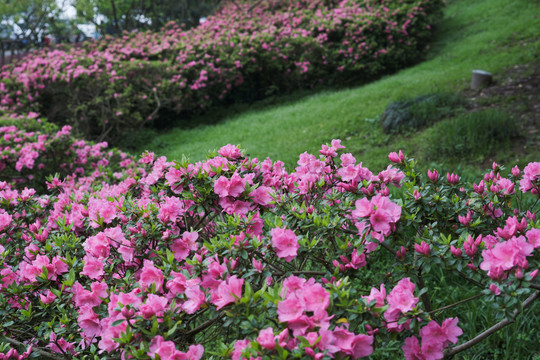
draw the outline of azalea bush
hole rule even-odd
[[[540,186],[540,162],[531,163],[523,169],[513,168],[508,175],[497,163],[478,183],[466,184],[456,174],[418,173],[415,162],[400,153],[390,153],[391,164],[384,171],[372,174],[335,140],[316,155],[301,153],[296,170],[287,173],[282,163],[246,157],[239,147],[226,145],[204,163],[172,162],[147,152],[137,161],[91,143],[81,147],[72,142],[65,154],[76,164],[86,159],[93,171],[65,167],[66,177],[50,174],[40,192],[8,179],[0,183],[0,313],[3,332],[0,336],[0,358],[101,359],[267,359],[386,358],[397,353],[407,359],[439,359],[464,351],[506,325],[539,297],[540,285],[537,280],[540,240],[540,222],[536,221]],[[68,127],[51,136],[3,126],[3,155],[16,150],[3,161],[23,165],[20,171],[37,166],[58,139],[69,138]],[[481,300],[487,307],[482,311],[496,313],[500,322],[477,335],[463,333],[466,324],[452,311],[467,303]],[[453,294],[450,284],[439,290],[441,269],[445,277],[455,277],[475,288],[475,296],[450,303],[436,293]],[[33,162],[19,159],[28,157],[27,145],[38,152]]]
[[[250,101],[281,93],[323,85],[332,85],[369,80],[421,60],[431,37],[431,28],[439,19],[443,4],[441,0],[400,1],[362,0],[335,1],[270,0],[266,1],[230,1],[198,27],[187,31],[172,24],[159,33],[141,32],[87,43],[82,47],[58,47],[33,53],[20,62],[4,67],[0,73],[0,105],[21,112],[33,111],[60,125],[72,125],[77,132],[98,140],[120,140],[127,130],[139,129],[148,125],[170,126],[174,120],[187,118],[210,108],[240,101]]]

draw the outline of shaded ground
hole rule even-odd
[[[540,61],[535,62],[523,65],[517,65],[508,69],[502,73],[494,75],[494,83],[490,86],[481,90],[468,90],[463,93],[470,100],[472,111],[486,109],[498,109],[508,112],[518,119],[520,132],[524,136],[516,142],[511,151],[518,157],[523,154],[528,154],[538,151],[540,155]]]

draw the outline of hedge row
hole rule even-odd
[[[20,112],[36,112],[55,123],[72,125],[75,131],[94,139],[114,140],[126,134],[126,130],[152,125],[170,125],[173,120],[188,118],[213,106],[252,100],[300,89],[368,80],[418,61],[424,53],[432,33],[431,28],[440,16],[443,0],[353,0],[341,1],[270,0],[260,2],[238,1],[228,2],[213,16],[197,28],[186,31],[172,24],[159,33],[130,33],[121,37],[86,43],[80,48],[57,47],[34,53],[18,63],[3,67],[0,77],[0,106]]]

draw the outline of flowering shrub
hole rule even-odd
[[[463,184],[455,173],[444,178],[435,169],[427,176],[416,171],[415,162],[401,153],[388,156],[394,164],[375,175],[348,153],[337,154],[343,147],[338,139],[322,147],[319,156],[303,153],[294,172],[286,172],[282,163],[245,157],[239,148],[228,144],[207,161],[196,163],[174,163],[146,152],[137,163],[126,157],[117,172],[108,171],[113,159],[101,146],[95,151],[110,163],[97,165],[93,173],[83,177],[68,172],[66,179],[50,178],[44,193],[17,188],[15,182],[0,182],[0,312],[3,332],[0,336],[0,357],[21,359],[25,357],[95,359],[200,359],[204,357],[241,359],[340,358],[384,357],[400,348],[405,359],[440,359],[462,351],[497,330],[490,329],[471,338],[462,332],[459,318],[444,313],[459,304],[443,304],[431,284],[440,268],[446,276],[461,277],[478,288],[478,297],[484,297],[490,306],[484,311],[500,310],[511,319],[539,296],[538,271],[540,232],[534,206],[523,206],[522,195],[538,200],[540,185],[540,163],[531,163],[521,171],[516,166],[506,178],[498,164],[477,184]],[[33,137],[11,128],[3,131],[21,138],[21,148],[36,142]],[[401,196],[390,198],[390,187]],[[41,141],[37,142],[50,147],[54,142]],[[511,321],[504,318],[497,329]],[[67,136],[67,128],[57,137]]]
[[[319,84],[332,84],[369,79],[406,66],[420,59],[431,35],[431,27],[440,15],[443,2],[439,0],[398,1],[360,0],[336,1],[271,0],[258,2],[242,1],[226,2],[222,9],[197,28],[186,31],[171,25],[159,33],[131,33],[117,39],[109,38],[77,48],[61,48],[47,49],[28,56],[23,61],[3,68],[0,74],[0,105],[26,112],[34,111],[56,123],[72,125],[77,132],[100,139],[115,139],[125,133],[126,129],[137,129],[157,121],[162,124],[203,111],[214,105],[261,98],[272,94],[313,87]]]

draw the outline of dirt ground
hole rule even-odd
[[[470,101],[472,107],[470,111],[485,109],[500,109],[511,114],[518,120],[519,124],[520,132],[522,136],[516,143],[513,149],[512,149],[516,156],[523,154],[539,153],[537,158],[540,162],[540,61],[524,65],[517,65],[499,74],[495,74],[493,84],[481,90],[469,90],[465,91],[465,95]]]

